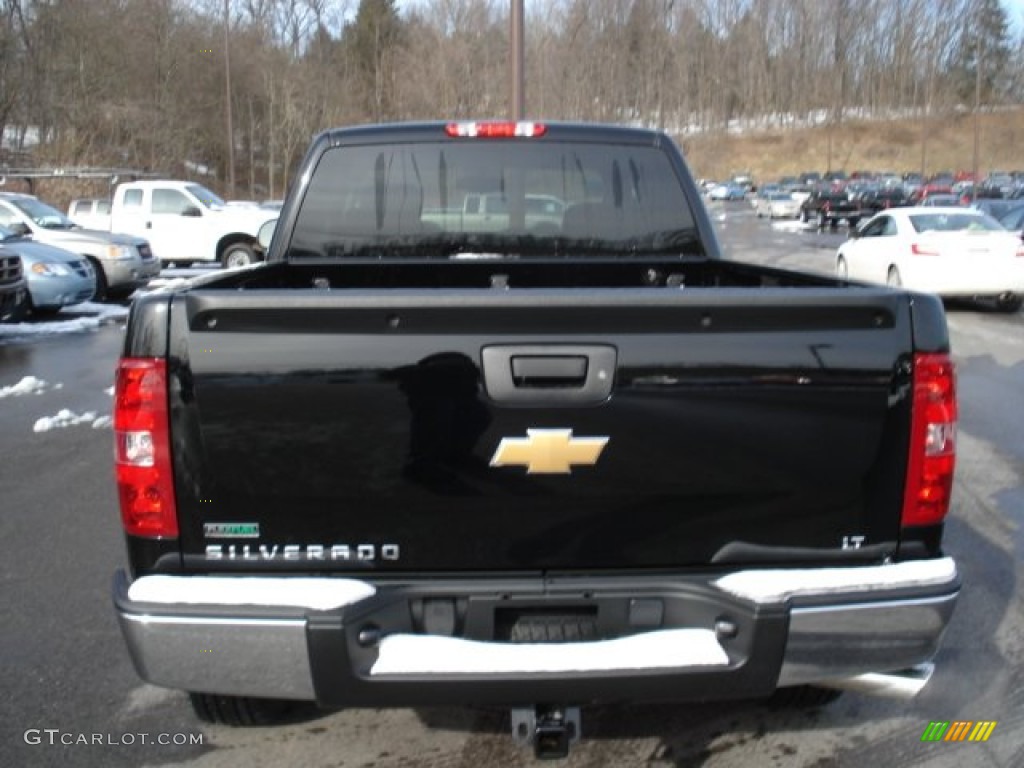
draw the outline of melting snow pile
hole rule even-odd
[[[79,415],[68,409],[61,409],[57,414],[51,417],[43,417],[37,420],[33,427],[33,431],[38,433],[89,423],[96,429],[107,427],[111,425],[111,418],[107,416],[98,416],[95,411],[87,411]]]
[[[4,387],[0,387],[0,399],[13,396],[18,396],[30,394],[40,395],[51,386],[45,380],[39,379],[33,376],[25,376],[16,384]],[[63,385],[59,383],[52,386],[52,389],[60,389]]]

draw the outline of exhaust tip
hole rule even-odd
[[[907,669],[884,673],[867,673],[849,677],[832,679],[816,682],[818,686],[840,690],[857,692],[869,695],[907,700],[917,696],[930,679],[934,671],[934,663],[926,662]]]

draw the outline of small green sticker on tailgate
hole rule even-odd
[[[204,523],[204,536],[207,538],[260,538],[259,523]]]

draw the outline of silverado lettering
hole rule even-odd
[[[234,559],[251,560],[272,560],[276,559],[321,561],[326,560],[372,562],[378,559],[378,545],[366,544],[352,546],[341,544],[327,546],[311,544],[307,545],[233,545],[207,545],[205,549],[206,558],[210,560]],[[397,561],[400,556],[400,549],[398,544],[386,544],[379,547],[380,558],[384,560]]]
[[[660,132],[611,126],[525,123],[422,123],[333,129],[314,139],[276,224],[261,231],[267,263],[202,277],[134,300],[116,378],[114,421],[117,480],[130,566],[114,579],[115,609],[138,673],[151,684],[188,691],[199,718],[232,723],[258,722],[284,699],[357,707],[484,704],[510,708],[514,737],[544,756],[563,755],[581,734],[581,705],[604,701],[702,701],[852,689],[909,697],[922,689],[959,594],[960,576],[941,545],[954,477],[957,407],[945,314],[938,297],[726,260],[678,146]],[[191,651],[189,637],[231,648],[231,659]]]

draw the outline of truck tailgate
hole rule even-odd
[[[827,562],[880,557],[896,548],[906,462],[911,315],[906,296],[880,289],[799,288],[795,289],[613,289],[508,291],[464,290],[243,291],[195,290],[171,299],[171,426],[180,532],[186,567],[193,570],[553,571],[697,567],[717,563]]]

